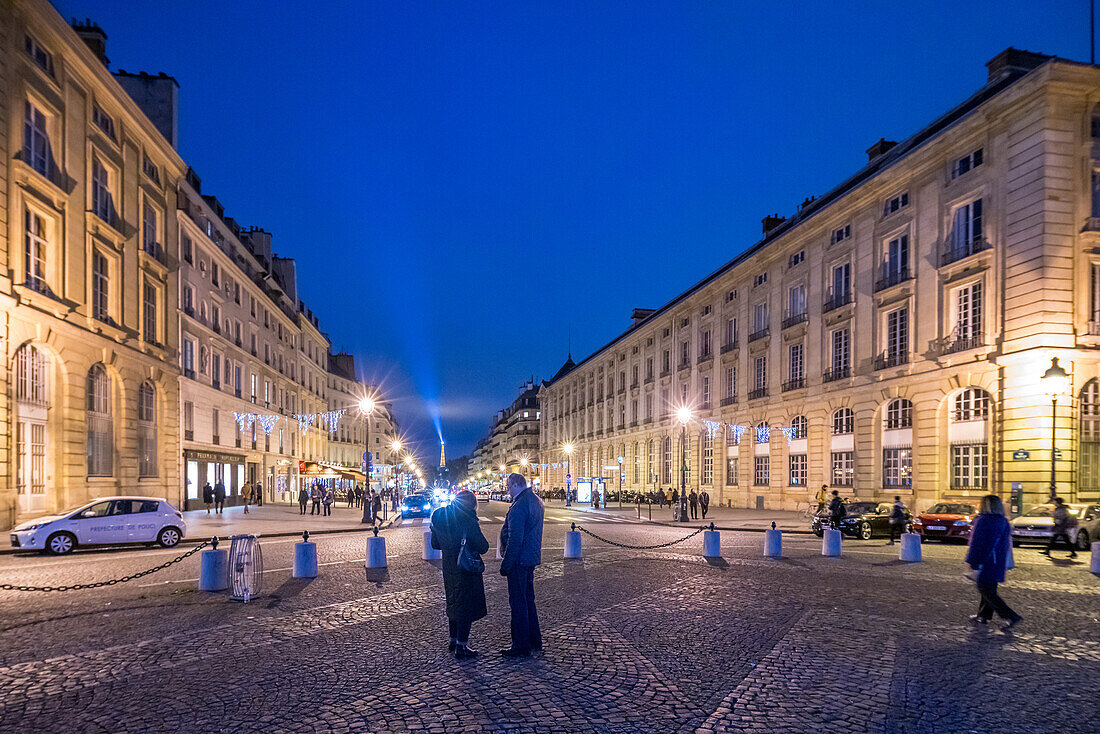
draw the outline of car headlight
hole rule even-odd
[[[965,520],[958,520],[953,523],[954,526],[967,526],[969,525],[969,521]]]
[[[33,531],[44,527],[50,523],[43,522],[41,523],[33,524],[24,528],[17,532]]]
[[[430,508],[430,503],[428,503],[423,505],[423,509],[425,510],[429,510]]]

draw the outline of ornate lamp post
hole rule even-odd
[[[361,398],[359,405],[359,410],[365,417],[365,436],[364,447],[365,477],[365,485],[362,523],[373,523],[372,516],[370,494],[371,460],[371,454],[369,440],[371,416],[376,406],[375,400],[369,396]]]
[[[1051,458],[1049,490],[1050,498],[1054,498],[1056,494],[1056,434],[1057,402],[1059,395],[1065,394],[1069,387],[1069,377],[1066,371],[1059,364],[1058,358],[1054,357],[1051,362],[1051,366],[1046,370],[1041,379],[1044,392],[1051,397],[1052,409]]]
[[[689,521],[688,512],[688,505],[686,491],[687,457],[686,448],[686,427],[691,418],[691,412],[689,408],[685,407],[680,407],[677,412],[677,419],[681,425],[681,485],[679,499],[679,514],[678,521],[685,522]]]

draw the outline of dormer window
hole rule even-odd
[[[25,38],[25,49],[27,54],[42,71],[52,77],[54,73],[53,55],[40,45],[37,40],[28,35]]]
[[[768,276],[767,271],[754,276],[753,285],[757,287],[767,283]]]
[[[805,250],[800,250],[800,251],[793,253],[789,256],[788,267],[789,269],[794,267],[801,263],[805,260]]]
[[[159,170],[155,163],[146,155],[143,160],[143,171],[147,177],[154,182],[159,184],[160,180],[159,175]]]
[[[954,179],[967,173],[983,163],[983,149],[979,148],[968,154],[957,159],[953,164],[950,178]]]
[[[850,224],[848,224],[833,230],[830,240],[830,244],[836,244],[850,238],[851,234],[851,228]]]
[[[115,127],[113,118],[97,105],[93,105],[93,123],[103,131],[107,136],[113,140],[115,139]]]
[[[908,206],[909,202],[908,192],[903,192],[885,201],[883,215],[887,216],[900,210]]]

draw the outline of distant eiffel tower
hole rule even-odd
[[[445,450],[443,442],[441,442],[441,451],[440,462],[439,466],[441,469],[446,467],[445,460]]]

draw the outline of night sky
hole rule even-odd
[[[319,317],[336,350],[351,351],[381,388],[425,461],[438,457],[437,425],[441,425],[451,457],[469,451],[525,379],[550,377],[565,359],[571,334],[573,355],[581,359],[627,327],[632,307],[658,307],[758,239],[762,215],[789,215],[804,198],[825,192],[866,163],[865,149],[881,137],[900,141],[982,86],[986,61],[1009,45],[1088,61],[1087,0],[937,3],[668,1],[422,2],[260,2],[56,0],[63,17],[91,18],[106,30],[112,70],[167,72],[180,80],[180,152],[237,222],[271,230],[277,253],[297,259],[300,295]]]

